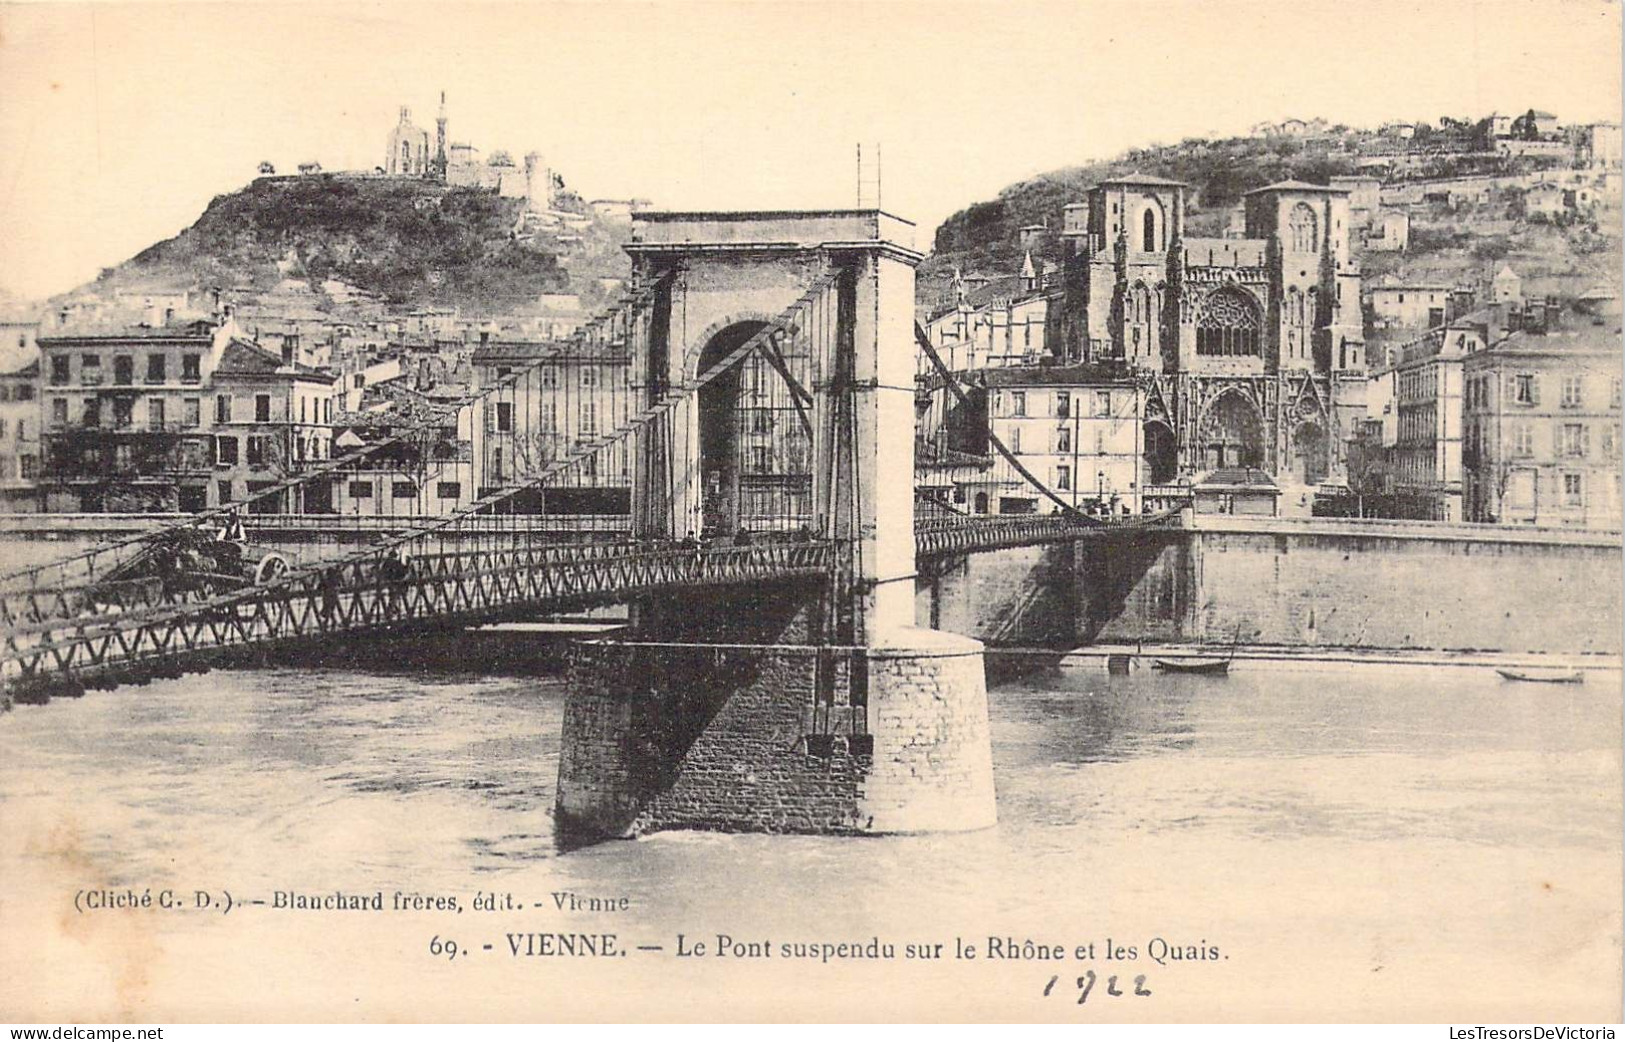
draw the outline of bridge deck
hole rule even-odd
[[[619,602],[641,594],[691,587],[746,584],[827,575],[835,559],[835,543],[763,541],[751,545],[690,547],[622,541],[527,545],[416,555],[401,575],[389,576],[385,557],[354,556],[324,567],[320,562],[265,585],[224,590],[212,582],[148,578],[0,591],[0,680],[17,700],[45,699],[53,690],[70,692],[208,664],[235,649],[387,628],[479,622],[537,610]],[[923,558],[1102,537],[1170,525],[1167,516],[1088,524],[1060,515],[931,519],[916,525],[918,554]]]

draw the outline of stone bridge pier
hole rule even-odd
[[[629,251],[641,281],[660,287],[634,341],[634,381],[648,404],[681,389],[690,391],[669,420],[644,434],[634,467],[634,523],[642,537],[681,539],[763,525],[751,510],[749,481],[771,461],[805,470],[774,479],[807,491],[774,525],[835,543],[837,564],[828,581],[790,582],[641,600],[625,634],[577,643],[572,654],[556,810],[560,833],[568,839],[634,835],[665,829],[854,834],[976,829],[994,824],[995,811],[982,645],[973,639],[916,627],[913,498],[914,249],[912,225],[881,211],[638,214]],[[740,420],[742,396],[761,393],[757,376],[697,384],[703,374],[766,331],[779,379],[800,385],[801,403],[769,424]],[[785,428],[805,432],[805,453],[786,442]]]

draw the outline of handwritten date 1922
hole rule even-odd
[[[1130,994],[1118,988],[1118,976],[1112,975],[1106,979],[1106,995],[1114,997],[1119,997],[1129,994],[1148,998],[1152,993],[1146,986],[1146,975],[1138,975],[1133,978],[1133,990]],[[1084,1005],[1095,988],[1098,978],[1092,969],[1075,979],[1078,996],[1076,1002],[1080,1005]],[[1062,978],[1056,975],[1050,978],[1043,991],[1043,996],[1049,998]]]

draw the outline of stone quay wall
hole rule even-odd
[[[1619,533],[1381,520],[1201,517],[1187,530],[1078,541],[1070,546],[997,551],[937,565],[917,582],[916,619],[995,645],[1066,647],[1097,642],[1178,641],[1339,648],[1454,650],[1620,655],[1622,650],[1622,556]]]

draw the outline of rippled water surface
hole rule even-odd
[[[1255,975],[1233,987],[1279,986],[1296,964],[1333,960],[1324,973],[1413,974],[1412,983],[1447,987],[1460,973],[1539,973],[1583,990],[1618,955],[1621,693],[1617,674],[1592,674],[1582,687],[1512,684],[1485,669],[1351,666],[1286,670],[1240,666],[1228,679],[1052,669],[992,686],[990,696],[1000,825],[960,836],[849,839],[671,834],[560,854],[551,821],[564,693],[559,679],[424,669],[218,672],[17,710],[0,719],[0,805],[9,875],[111,886],[219,886],[245,894],[282,890],[509,892],[539,899],[558,891],[630,896],[636,913],[614,925],[654,944],[678,934],[903,937],[1051,930],[1070,935],[1188,935],[1247,957]],[[1570,930],[1534,964],[1504,949]],[[1542,984],[1542,1002],[1566,986]]]

